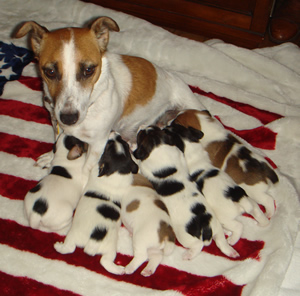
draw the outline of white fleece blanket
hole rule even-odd
[[[179,37],[139,19],[117,12],[75,0],[0,0],[0,225],[0,295],[132,295],[228,295],[232,296],[261,295],[300,295],[300,237],[298,233],[299,224],[300,160],[300,52],[298,47],[290,43],[270,48],[249,50],[230,45],[218,40],[211,40],[205,43],[199,43]],[[130,276],[114,276],[106,273],[99,263],[99,256],[91,257],[77,249],[73,255],[60,255],[54,251],[53,242],[62,240],[65,233],[53,234],[30,229],[23,212],[23,197],[47,172],[33,165],[40,154],[50,150],[53,142],[53,133],[47,113],[42,107],[42,91],[40,82],[26,39],[12,39],[11,34],[16,25],[25,20],[33,20],[50,29],[68,26],[81,26],[94,17],[105,15],[112,17],[120,26],[121,32],[111,34],[109,50],[117,53],[141,56],[171,71],[177,72],[192,89],[206,108],[228,128],[246,141],[248,146],[262,154],[276,167],[280,180],[279,184],[272,192],[275,198],[277,210],[268,227],[262,228],[254,224],[251,218],[244,216],[239,219],[245,224],[242,239],[234,246],[241,255],[240,259],[232,260],[221,254],[214,245],[208,247],[194,260],[187,262],[181,261],[182,247],[177,246],[174,254],[166,258],[151,278],[143,278],[138,272]],[[123,264],[129,261],[132,255],[131,241],[127,231],[121,228],[117,262]]]

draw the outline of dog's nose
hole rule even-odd
[[[79,112],[75,112],[77,113],[60,113],[60,119],[62,123],[67,125],[71,125],[75,124],[78,120],[79,116]]]

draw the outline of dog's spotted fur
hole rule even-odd
[[[76,246],[84,248],[84,252],[90,255],[102,254],[100,261],[101,265],[108,271],[115,274],[124,274],[124,268],[114,263],[117,247],[118,231],[121,224],[120,213],[120,204],[123,193],[132,184],[133,178],[132,174],[137,173],[138,167],[131,157],[128,144],[116,133],[112,132],[108,140],[103,154],[99,161],[94,167],[90,174],[89,179],[78,205],[75,213],[72,226],[64,242],[64,243],[57,242],[54,247],[59,253],[71,253],[75,251]]]

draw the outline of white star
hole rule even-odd
[[[4,58],[3,60],[0,60],[0,71],[2,67],[8,63],[6,63],[4,62]]]
[[[14,58],[18,58],[19,59],[23,62],[24,58],[27,54],[26,53],[22,56],[16,55],[14,55]]]
[[[14,72],[10,66],[9,68],[5,69],[0,69],[0,76],[4,76],[8,81],[12,75],[16,75],[18,74]]]

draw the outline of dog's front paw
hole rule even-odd
[[[49,168],[51,164],[52,160],[54,156],[54,155],[53,151],[48,151],[50,152],[45,153],[38,157],[37,161],[36,162],[36,166],[38,166],[42,168]]]
[[[66,254],[73,253],[75,250],[76,246],[74,244],[73,246],[65,244],[66,243],[60,242],[56,242],[54,245],[55,250],[60,253],[62,254]]]

